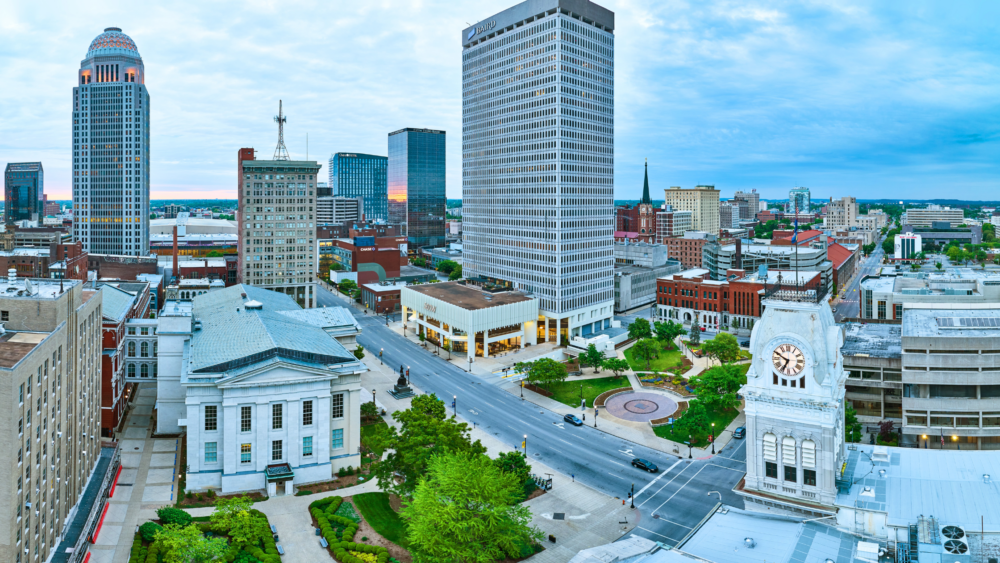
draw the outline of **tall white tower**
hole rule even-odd
[[[610,327],[613,314],[613,235],[615,222],[613,201],[614,81],[614,13],[588,0],[527,0],[463,30],[463,244],[465,277],[520,288],[537,296],[540,305],[539,342],[556,342]]]
[[[82,241],[84,250],[94,254],[144,256],[149,254],[149,96],[144,84],[144,67],[135,43],[117,27],[109,27],[92,42],[78,72],[78,85],[73,88],[73,185],[74,239]]]
[[[846,375],[840,350],[845,340],[827,302],[765,300],[765,312],[752,331],[750,349],[754,355],[745,386],[741,390],[745,403],[747,438],[747,472],[743,488],[737,490],[744,498],[747,509],[818,517],[830,513],[837,494],[836,482],[845,459],[844,400]]]

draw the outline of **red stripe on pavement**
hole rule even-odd
[[[105,503],[100,520],[91,540],[91,543],[96,543],[99,534],[101,530],[106,513],[109,507],[109,503]]]
[[[109,494],[109,498],[113,497],[118,480],[122,471],[122,467],[123,466],[119,465],[112,487]]]

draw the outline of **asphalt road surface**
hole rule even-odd
[[[386,328],[384,319],[355,312],[363,330],[357,341],[369,350],[384,349],[383,361],[388,365],[409,365],[412,383],[422,392],[435,394],[449,405],[456,396],[458,418],[489,432],[515,450],[526,436],[528,456],[607,495],[626,498],[634,483],[640,518],[633,533],[674,546],[691,531],[720,500],[729,505],[742,506],[742,499],[731,490],[745,474],[745,440],[732,440],[715,458],[691,460],[663,453],[605,433],[593,427],[593,411],[589,412],[586,426],[576,427],[564,424],[560,415],[526,401],[502,389],[500,378],[473,375]],[[629,463],[635,456],[651,460],[659,466],[661,472],[653,474],[633,468]],[[345,301],[320,288],[318,298],[319,305],[345,306]]]
[[[861,280],[866,276],[875,274],[881,266],[884,255],[881,245],[884,238],[879,238],[876,242],[876,248],[862,265],[858,272],[843,291],[843,299],[836,305],[834,313],[836,322],[842,322],[844,318],[855,318],[860,316],[860,301],[861,297],[860,286]]]

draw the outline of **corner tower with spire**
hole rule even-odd
[[[644,166],[644,181],[642,198],[638,204],[639,232],[639,240],[649,243],[655,242],[656,228],[656,211],[653,206],[652,201],[650,197],[648,175],[648,158]]]

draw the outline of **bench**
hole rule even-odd
[[[278,552],[280,555],[284,555],[286,553],[281,545],[277,545],[276,548]]]
[[[276,526],[274,525],[270,525],[270,529],[272,534],[277,534]]]
[[[325,538],[321,537],[320,542],[321,546],[324,548],[330,547],[329,546],[329,544]]]

